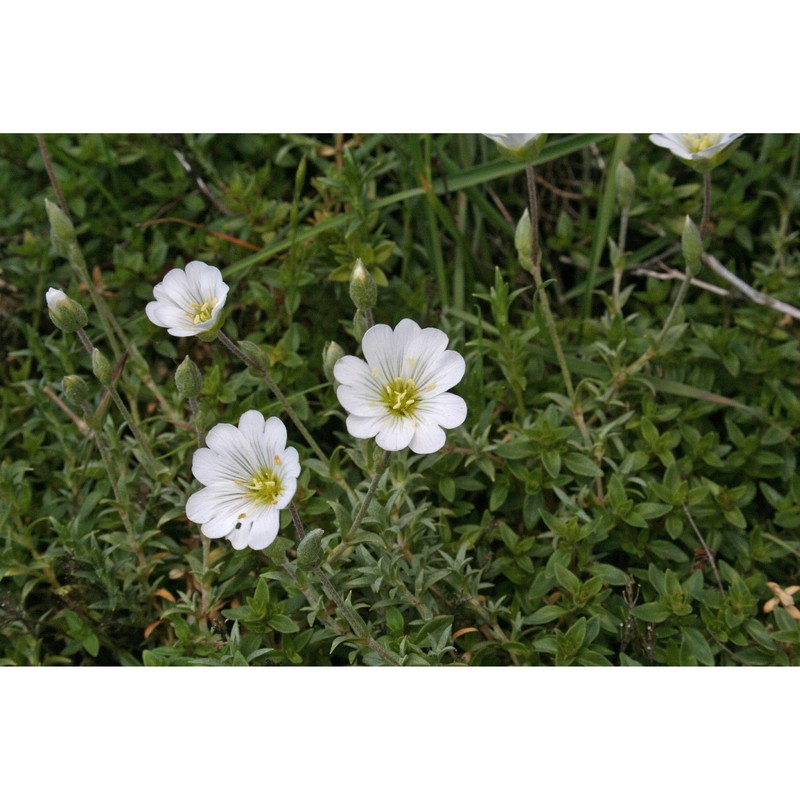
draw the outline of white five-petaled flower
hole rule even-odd
[[[216,424],[208,433],[205,446],[194,453],[192,468],[193,474],[205,487],[189,497],[185,512],[190,520],[201,525],[202,533],[210,538],[227,537],[235,549],[263,549],[273,542],[278,533],[280,510],[288,506],[295,492],[300,469],[298,454],[294,447],[286,447],[287,432],[283,423],[276,417],[265,419],[259,411],[249,410],[241,416],[238,427],[227,423]]]
[[[150,321],[159,326],[167,328],[170,334],[176,336],[192,336],[216,329],[228,292],[228,287],[223,280],[219,269],[199,261],[191,261],[184,270],[174,269],[167,273],[162,282],[154,287],[155,301],[148,303],[145,310]]]
[[[698,169],[710,168],[723,162],[735,148],[731,147],[743,134],[704,134],[651,134],[650,139],[652,143],[670,150],[675,156]]]
[[[421,329],[417,323],[405,318],[393,329],[380,323],[367,330],[362,339],[362,348],[366,361],[353,356],[344,356],[336,362],[333,372],[338,384],[337,397],[349,415],[346,420],[348,432],[356,438],[375,438],[378,445],[385,450],[394,451],[408,447],[418,454],[433,453],[444,445],[446,436],[443,429],[455,428],[464,422],[467,412],[466,404],[462,398],[447,391],[460,381],[465,371],[465,361],[458,352],[447,350],[448,338],[444,332],[434,328]]]

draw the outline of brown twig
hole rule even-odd
[[[43,392],[61,408],[69,417],[83,435],[90,436],[91,432],[89,426],[70,409],[53,391],[50,387],[45,386]]]
[[[725,596],[725,591],[716,564],[713,553],[709,548],[706,542],[689,511],[685,503],[682,506],[683,510],[704,550],[713,571],[720,590],[723,596]]]
[[[702,257],[702,261],[715,273],[733,286],[748,299],[753,302],[776,310],[796,319],[800,319],[800,309],[789,304],[775,299],[756,290],[728,270],[712,255],[705,253]]]
[[[661,272],[641,267],[632,271],[634,275],[649,277],[659,280],[685,280],[685,273],[662,264],[660,264],[663,268]],[[692,278],[690,282],[693,286],[700,288],[720,296],[730,296],[731,293],[727,290],[714,284]]]
[[[59,183],[54,170],[44,138],[43,134],[36,134],[39,147],[49,179],[58,199],[60,205],[65,215],[70,218],[67,205]]]

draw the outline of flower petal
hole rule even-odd
[[[435,359],[427,363],[426,368],[415,379],[420,390],[427,396],[434,396],[448,390],[460,382],[464,375],[466,366],[464,358],[459,352],[449,350],[442,353]]]
[[[465,421],[467,414],[467,404],[460,396],[447,392],[433,397],[428,397],[421,401],[417,413],[419,419],[426,423],[430,422],[448,429],[456,428]]]
[[[374,379],[366,362],[358,357],[346,355],[342,357],[335,363],[333,371],[335,380],[341,384],[350,385],[368,385],[372,383]]]
[[[402,449],[408,446],[415,432],[415,424],[412,418],[406,417],[394,417],[388,414],[381,419],[380,429],[375,440],[378,445],[383,449],[389,451],[394,451]]]
[[[340,385],[336,391],[337,397],[342,406],[350,413],[362,416],[374,416],[381,413],[385,410],[380,400],[380,394],[376,387],[370,386],[350,386]]]
[[[383,416],[359,416],[352,414],[346,418],[346,426],[349,434],[356,438],[367,439],[375,437],[380,430],[383,423]]]
[[[269,546],[276,538],[279,530],[280,522],[280,514],[277,508],[267,508],[258,513],[252,521],[252,526],[249,533],[248,542],[248,546],[255,550],[260,550]]]
[[[439,450],[444,446],[446,439],[446,435],[440,426],[432,422],[426,424],[420,425],[415,429],[414,434],[409,444],[410,449],[417,454],[427,454],[435,452]]]

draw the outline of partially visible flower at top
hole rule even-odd
[[[668,149],[683,162],[702,173],[707,172],[724,162],[740,144],[739,139],[745,134],[706,134],[651,134],[649,138],[652,143]]]
[[[221,314],[229,289],[223,280],[219,269],[199,261],[192,261],[183,269],[173,269],[167,273],[162,282],[154,287],[155,301],[148,303],[145,310],[150,321],[159,326],[167,328],[170,334],[176,336],[189,336],[216,332],[221,322]]]
[[[341,384],[337,389],[338,399],[349,414],[346,420],[348,432],[356,438],[375,438],[377,444],[386,451],[395,451],[407,447],[419,454],[434,453],[444,445],[446,437],[443,429],[455,428],[464,422],[467,412],[466,403],[462,398],[447,391],[461,380],[465,371],[465,361],[458,352],[447,350],[448,338],[443,331],[433,328],[421,329],[417,323],[405,318],[393,329],[380,323],[366,330],[361,344],[366,361],[353,356],[345,356],[336,361],[333,371],[336,380]]]
[[[501,154],[515,161],[524,162],[531,162],[536,158],[544,145],[547,135],[539,133],[534,134],[528,133],[506,134],[483,134],[496,143]]]
[[[287,432],[283,423],[276,417],[266,418],[257,410],[249,410],[241,416],[238,427],[227,423],[216,424],[206,436],[207,447],[198,449],[193,456],[192,473],[205,487],[189,497],[185,512],[190,520],[201,525],[202,534],[210,538],[227,537],[235,549],[264,549],[273,542],[279,530],[280,510],[288,506],[295,492],[300,469],[298,454],[294,447],[286,447]]]
[[[54,325],[64,332],[71,333],[85,327],[88,322],[88,318],[86,312],[80,304],[70,298],[61,290],[50,287],[45,295],[49,315]]]

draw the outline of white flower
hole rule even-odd
[[[227,423],[216,424],[208,433],[205,446],[194,453],[192,468],[193,474],[205,487],[188,498],[185,512],[190,520],[201,525],[202,533],[210,538],[227,537],[237,551],[246,547],[262,549],[271,544],[278,534],[280,510],[288,506],[295,492],[300,471],[298,454],[294,447],[286,448],[287,432],[283,423],[276,417],[265,419],[259,411],[251,410],[241,416],[238,427]]]
[[[506,133],[502,134],[483,134],[496,143],[501,153],[512,160],[524,162],[533,161],[539,153],[544,145],[547,135],[539,133],[534,134],[528,133],[521,133],[513,134]]]
[[[184,270],[174,269],[167,273],[162,282],[154,287],[155,301],[148,303],[145,310],[150,321],[161,327],[166,327],[172,336],[192,336],[216,329],[229,290],[223,279],[219,269],[198,261],[191,261]]]
[[[444,332],[433,328],[422,329],[411,319],[403,319],[393,331],[388,325],[374,325],[363,335],[362,346],[366,361],[353,356],[343,356],[334,365],[334,377],[341,384],[337,389],[338,400],[349,413],[346,422],[348,432],[356,438],[375,438],[378,445],[385,450],[394,451],[409,447],[416,453],[433,453],[445,444],[444,428],[455,428],[464,422],[467,412],[466,404],[462,398],[446,391],[458,383],[464,375],[465,361],[459,353],[447,350],[448,338]]]
[[[705,134],[651,134],[650,139],[652,143],[668,149],[677,157],[695,167],[701,169],[705,167],[710,168],[723,162],[734,149],[726,150],[744,134]]]

